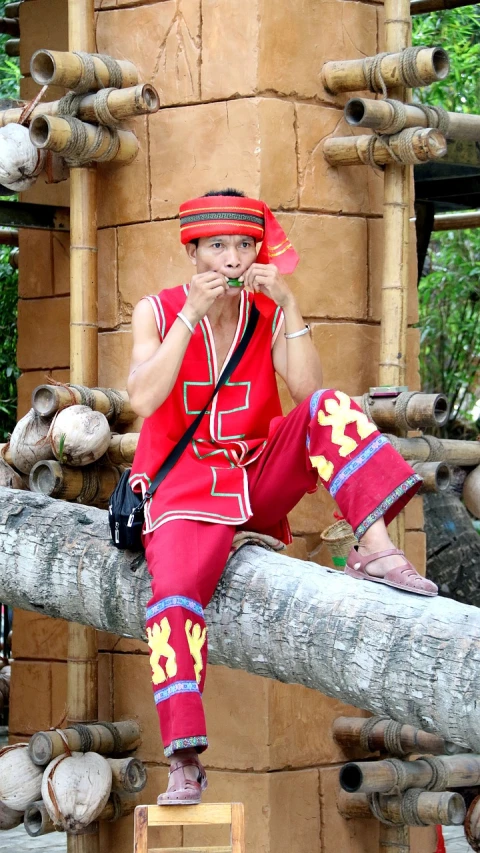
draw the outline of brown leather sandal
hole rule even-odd
[[[174,783],[165,793],[159,795],[157,799],[157,805],[195,805],[200,803],[202,792],[206,789],[208,784],[205,770],[200,761],[190,757],[180,758],[170,766],[169,777],[177,777],[173,779]],[[198,772],[197,780],[188,779],[185,774],[184,768],[188,766],[192,766],[197,768]]]
[[[354,546],[349,554],[344,572],[351,577],[383,584],[402,590],[426,596],[436,596],[439,588],[431,581],[421,576],[409,561],[405,559],[403,564],[387,571],[383,577],[376,577],[365,571],[368,564],[380,558],[396,555],[405,556],[403,551],[396,549],[391,549],[367,555],[360,555]]]

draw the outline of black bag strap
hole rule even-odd
[[[241,340],[227,364],[224,368],[212,394],[204,407],[166,458],[145,495],[142,505],[152,496],[158,487],[179,459],[193,437],[202,419],[217,393],[230,377],[242,358],[253,335],[259,318],[259,310],[253,302],[247,327]]]

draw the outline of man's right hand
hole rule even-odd
[[[214,271],[208,272],[194,275],[191,280],[189,292],[183,311],[192,324],[198,323],[207,313],[217,298],[222,297],[228,290],[227,279],[224,275]]]

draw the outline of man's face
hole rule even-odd
[[[255,261],[257,254],[255,241],[253,237],[241,235],[224,235],[199,239],[198,246],[192,243],[187,244],[186,248],[189,256],[195,265],[199,274],[211,271],[220,273],[230,279],[237,279],[242,276]]]

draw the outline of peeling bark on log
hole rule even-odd
[[[480,607],[480,537],[473,527],[468,512],[463,504],[452,490],[432,495],[426,495],[424,499],[425,527],[427,542],[427,575],[439,586],[440,594],[461,602]]]
[[[480,703],[476,702],[480,689],[480,610],[444,599],[422,597],[346,577],[342,573],[247,545],[230,560],[206,616],[210,629],[210,661],[289,683],[298,683],[375,713],[382,713],[480,751]],[[144,637],[144,608],[149,595],[148,573],[142,556],[118,551],[110,544],[105,511],[54,500],[38,494],[0,489],[0,600],[11,605],[86,624],[121,635]]]

